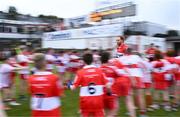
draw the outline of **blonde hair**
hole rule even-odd
[[[45,56],[45,55],[41,53],[35,53],[33,59],[34,57],[34,61],[35,67],[39,70],[44,69],[46,65],[45,61],[46,63]]]

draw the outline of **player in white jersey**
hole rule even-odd
[[[13,98],[12,95],[13,97],[12,93],[13,93],[10,87],[11,87],[12,83],[13,83],[11,77],[12,70],[13,71],[15,71],[23,69],[23,67],[14,67],[9,64],[9,58],[7,57],[3,58],[2,59],[3,63],[1,64],[0,69],[0,90],[2,90],[2,94],[4,102],[5,100],[6,102],[8,98],[9,99],[11,98],[11,100],[9,100],[8,100],[8,102],[10,101],[11,106],[12,105],[14,104],[11,104],[11,101],[15,101],[13,100],[12,99]],[[19,105],[20,104],[16,104],[14,105]]]
[[[29,67],[29,63],[32,63],[32,61],[30,61],[28,57],[24,54],[26,54],[26,48],[23,48],[18,50],[20,52],[17,52],[17,54],[16,58],[19,65],[23,67],[25,67],[28,69],[24,69],[19,71],[20,79],[20,91],[19,98],[21,99],[25,99],[26,97],[25,98],[25,94],[27,91],[27,83],[26,81],[29,76],[30,72]]]
[[[58,72],[61,77],[64,78],[64,77],[66,70],[66,63],[67,65],[64,55],[63,57],[64,53],[62,50],[61,52],[59,52],[56,63],[57,69]]]
[[[53,71],[55,67],[55,63],[57,60],[55,56],[54,55],[55,51],[51,48],[49,48],[46,55],[45,54],[45,58],[47,62],[46,70],[52,72],[53,72]]]
[[[21,104],[19,103],[17,103],[16,100],[16,88],[17,90],[15,81],[16,75],[16,71],[11,71],[10,74],[9,78],[10,76],[10,80],[11,84],[9,88],[10,88],[11,94],[8,99],[10,101],[9,104],[14,106],[19,105]],[[11,50],[11,55],[8,59],[8,64],[13,67],[21,67],[17,62],[15,56],[16,58],[16,51],[15,50]]]
[[[138,103],[140,110],[140,115],[142,115],[142,116],[146,114],[146,110],[144,96],[143,92],[144,84],[142,80],[144,75],[143,76],[143,72],[142,70],[143,66],[144,66],[142,62],[143,60],[137,55],[133,55],[131,47],[130,49],[129,47],[125,53],[126,54],[118,59],[122,62],[123,65],[127,67],[130,73],[130,75],[133,79],[134,77],[135,83],[134,82],[133,86],[135,93],[136,97],[135,95],[137,101],[134,102],[138,102]]]
[[[144,57],[142,62],[143,64],[144,65],[142,71],[143,69],[143,73],[144,75],[142,79],[143,82],[145,87],[145,98],[146,106],[148,111],[153,111],[152,107],[151,109],[153,99],[152,98],[152,91],[151,93],[152,85],[152,73],[151,75],[153,68],[153,67],[151,63],[150,63],[148,59],[145,58]]]
[[[78,70],[82,68],[83,66],[83,62],[76,51],[74,52],[70,55],[70,59],[68,65],[67,64],[68,69],[67,67],[69,74],[70,72],[70,76],[69,78],[71,81],[73,77],[74,79],[74,76]]]
[[[62,84],[61,84],[62,86],[65,82],[66,84],[65,79],[65,74],[67,66],[67,62],[64,56],[64,52],[62,51],[60,52],[59,53],[57,57],[56,65],[57,71],[59,75],[59,80],[60,80]],[[62,92],[64,91],[63,89]]]

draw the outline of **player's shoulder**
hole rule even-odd
[[[52,73],[53,72],[45,71],[40,72],[42,71],[39,71],[35,72],[32,76],[31,74],[32,79],[34,77],[44,76],[42,77],[52,78],[50,79],[54,78],[57,78],[58,76],[57,75]]]
[[[95,72],[102,71],[100,67],[96,67],[95,65],[86,65],[88,66],[84,66],[81,70],[78,71],[81,72]]]

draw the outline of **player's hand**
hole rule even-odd
[[[68,89],[71,89],[71,87],[73,84],[71,80],[69,80],[66,84]]]

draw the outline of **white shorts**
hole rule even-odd
[[[10,78],[5,78],[1,77],[0,80],[0,89],[10,87],[10,86],[12,82]]]
[[[59,74],[60,73],[64,73],[66,71],[66,67],[64,66],[57,66]]]

